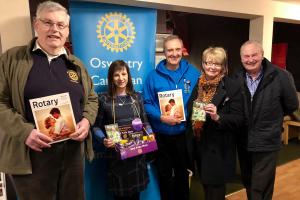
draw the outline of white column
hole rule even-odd
[[[250,40],[256,40],[261,43],[264,49],[264,55],[266,58],[270,60],[271,58],[272,48],[273,28],[273,17],[270,15],[266,15],[253,19],[250,20],[249,37]]]

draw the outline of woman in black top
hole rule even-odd
[[[147,167],[145,159],[145,155],[141,155],[123,160],[120,159],[120,155],[115,149],[115,144],[112,139],[108,139],[105,129],[105,125],[113,124],[117,123],[119,126],[131,124],[134,119],[139,118],[141,119],[143,123],[147,123],[147,120],[143,105],[143,100],[141,94],[134,91],[131,76],[128,65],[123,60],[116,60],[110,66],[108,72],[108,92],[99,95],[99,109],[97,118],[93,130],[97,138],[101,137],[101,133],[104,133],[105,137],[103,143],[107,149],[108,165],[108,188],[114,195],[114,199],[119,200],[138,200],[141,192],[146,188],[149,181]]]
[[[238,127],[243,125],[243,117],[241,93],[239,85],[227,76],[227,58],[225,50],[220,47],[210,47],[203,52],[202,59],[202,67],[201,65],[202,74],[199,79],[198,85],[194,89],[190,98],[188,105],[189,122],[187,132],[188,149],[191,160],[195,157],[197,163],[197,167],[203,186],[206,200],[224,200],[225,196],[225,183],[229,181],[233,176],[235,171],[235,151],[236,153],[235,133]]]

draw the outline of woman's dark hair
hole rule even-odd
[[[135,92],[134,91],[131,74],[128,65],[122,60],[117,60],[113,62],[112,62],[109,68],[108,73],[108,92],[109,96],[114,97],[116,96],[116,87],[113,80],[114,73],[117,71],[122,70],[125,68],[127,72],[128,76],[128,82],[126,86],[126,92],[130,95],[131,95]]]

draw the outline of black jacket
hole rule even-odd
[[[284,115],[290,114],[298,108],[298,100],[293,80],[290,74],[285,70],[280,69],[279,67],[275,66],[266,59],[262,60],[263,76],[254,94],[252,102],[250,93],[246,83],[245,72],[244,68],[236,77],[242,86],[246,123],[245,131],[241,134],[239,140],[243,147],[250,151],[260,152],[275,151],[280,149],[281,145],[282,124]]]
[[[244,123],[243,110],[243,104],[242,97],[239,85],[235,83],[231,78],[224,77],[217,89],[216,93],[212,99],[212,103],[217,106],[217,112],[220,117],[219,122],[213,121],[208,114],[202,130],[200,141],[195,141],[193,134],[190,118],[191,118],[192,108],[193,101],[197,98],[198,86],[195,87],[190,98],[188,106],[188,119],[187,138],[189,157],[191,162],[196,159],[200,176],[203,184],[224,184],[234,177],[236,162],[236,130]]]

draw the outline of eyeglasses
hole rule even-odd
[[[48,28],[49,29],[55,25],[56,25],[56,26],[58,30],[62,30],[68,27],[70,25],[66,24],[62,23],[64,22],[56,22],[56,23],[50,20],[46,19],[39,19],[41,18],[37,19],[42,22],[44,26]]]
[[[223,65],[219,63],[213,63],[215,62],[207,61],[209,62],[204,62],[204,64],[208,66],[220,67]]]

